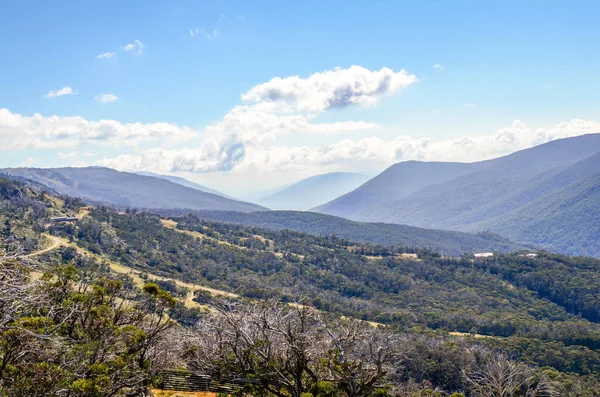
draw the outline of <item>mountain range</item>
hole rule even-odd
[[[404,162],[396,164],[353,191],[314,209],[314,211],[361,221],[405,224],[423,227],[471,232],[492,231],[517,241],[530,242],[552,250],[570,254],[599,256],[600,218],[600,134],[590,134],[573,138],[557,140],[496,159],[474,163]]]
[[[199,210],[225,210],[245,212],[266,210],[266,208],[254,204],[238,201],[183,185],[162,178],[118,171],[102,167],[84,167],[82,168],[50,168],[46,169],[32,168],[9,168],[0,170],[0,172],[34,181],[50,188],[59,193],[82,198],[94,203],[106,203],[124,207],[147,208],[185,208]]]
[[[33,168],[9,168],[0,171],[44,185],[60,193],[83,198],[89,202],[166,211],[177,210],[179,215],[186,211],[201,211],[201,217],[224,222],[277,229],[288,229],[322,235],[334,235],[356,241],[381,244],[432,247],[451,254],[475,250],[507,250],[533,246],[571,255],[600,256],[600,134],[590,134],[571,138],[557,140],[495,159],[471,163],[407,161],[395,164],[372,179],[357,173],[333,173],[314,176],[273,192],[259,201],[260,205],[234,200],[204,186],[176,177],[153,174],[138,175],[100,167],[39,169]],[[313,209],[309,212],[289,211],[256,212],[267,211],[267,207],[274,209]]]

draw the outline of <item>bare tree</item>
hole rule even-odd
[[[348,397],[369,396],[377,387],[386,386],[383,382],[389,373],[395,370],[403,356],[400,337],[384,329],[376,328],[372,325],[354,320],[346,320],[336,323],[335,327],[326,327],[328,334],[331,339],[327,357],[328,376]]]
[[[320,388],[330,387],[350,397],[369,396],[377,387],[384,386],[387,374],[395,370],[395,365],[401,356],[400,338],[392,333],[355,320],[342,320],[330,324],[322,319],[318,311],[299,305],[290,306],[270,302],[250,304],[224,304],[199,324],[198,333],[187,341],[186,356],[190,369],[201,371],[217,377],[238,377],[255,380],[252,386],[277,396],[291,396],[298,397],[305,393],[320,394]]]
[[[256,380],[256,385],[265,391],[281,397],[286,396],[298,397],[314,388],[320,379],[318,370],[319,360],[324,354],[322,341],[327,337],[326,333],[319,325],[320,321],[315,311],[309,308],[284,306],[267,302],[245,305],[223,304],[210,316],[199,324],[199,334],[191,341],[188,351],[188,361],[191,368],[208,372],[215,376],[238,377]]]
[[[513,362],[503,355],[494,355],[487,353],[480,364],[476,364],[470,372],[466,374],[467,381],[471,385],[474,396],[483,397],[512,397],[516,396],[537,397],[541,397],[554,396],[558,395],[548,378],[537,372],[532,368],[520,363]]]

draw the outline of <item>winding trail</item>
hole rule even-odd
[[[28,254],[20,256],[20,258],[29,258],[37,256],[46,253],[55,249],[64,244],[63,240],[58,237],[46,234],[43,234],[43,236],[51,240],[52,244],[48,247]]]

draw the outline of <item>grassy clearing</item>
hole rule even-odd
[[[486,335],[479,334],[475,334],[460,332],[449,332],[449,335],[453,336],[462,337],[471,337],[477,339],[482,339],[489,338],[498,339],[501,337]]]
[[[219,394],[210,392],[189,392],[175,391],[171,391],[156,389],[152,389],[153,396],[156,397],[215,397]]]
[[[237,245],[226,241],[220,240],[197,231],[193,231],[187,230],[177,229],[177,222],[172,220],[164,219],[159,220],[163,226],[170,229],[174,230],[180,233],[188,235],[203,240],[207,240],[215,242],[219,244],[228,246],[233,247],[244,250],[248,250],[248,248],[243,246]],[[258,239],[262,242],[268,242],[272,247],[273,243],[272,240],[266,239],[265,237],[258,235],[253,235],[253,237]],[[265,250],[265,252],[269,252],[273,254],[278,257],[283,257],[285,253],[279,252],[275,252],[271,250]],[[293,253],[288,253],[294,256],[301,260],[304,260],[304,255],[301,255]]]

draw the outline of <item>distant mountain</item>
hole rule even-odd
[[[201,210],[216,210],[248,212],[265,210],[267,209],[257,205],[229,199],[215,194],[204,192],[160,178],[117,171],[112,169],[100,167],[86,167],[82,168],[59,168],[49,169],[31,168],[7,168],[0,171],[6,174],[28,179],[44,185],[60,193],[82,198],[89,201],[99,203],[109,203],[125,207],[148,208],[185,208]]]
[[[362,209],[402,198],[426,186],[448,180],[469,172],[469,164],[463,163],[429,163],[413,161],[408,161],[391,166],[376,177],[368,181],[354,190],[332,201],[313,209],[313,211],[337,216],[350,217]]]
[[[146,171],[142,171],[135,173],[139,175],[150,176],[167,180],[177,184],[195,189],[203,192],[215,194],[223,197],[232,198],[218,191],[199,184],[177,176],[164,175]]]
[[[341,172],[333,172],[309,177],[282,189],[276,191],[259,200],[258,203],[272,209],[295,210],[307,210],[316,206],[327,202],[358,187],[370,178],[365,175],[357,173]]]
[[[391,246],[428,248],[436,250],[443,254],[448,255],[458,256],[466,252],[508,252],[532,248],[532,246],[515,243],[492,233],[481,233],[475,234],[453,231],[435,230],[395,224],[357,222],[338,217],[311,212],[297,211],[269,211],[246,213],[219,211],[195,211],[195,215],[204,220],[275,230],[282,230],[287,229],[322,236],[329,236],[333,235],[353,241]],[[188,211],[182,210],[160,210],[156,212],[163,216],[176,217],[185,215]]]
[[[567,254],[600,256],[598,223],[589,224],[600,217],[600,183],[600,133],[558,140],[496,159],[477,163],[435,163],[409,162],[396,164],[358,189],[315,209],[319,212],[347,217],[354,220],[405,224],[423,227],[475,232],[489,230],[515,240],[531,242]]]

